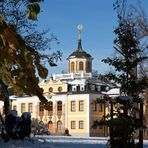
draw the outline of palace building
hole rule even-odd
[[[91,55],[82,48],[81,33],[82,25],[78,25],[78,46],[76,50],[68,56],[67,60],[68,64],[68,72],[60,74],[53,74],[52,77],[46,80],[42,80],[38,85],[43,88],[45,97],[49,100],[49,109],[44,111],[43,105],[36,96],[26,96],[20,97],[12,96],[10,97],[11,103],[11,108],[17,110],[18,115],[20,115],[24,112],[30,112],[32,118],[42,121],[48,125],[49,130],[51,134],[63,134],[66,129],[70,130],[69,131],[70,135],[77,136],[107,136],[108,132],[106,127],[99,126],[96,129],[92,128],[93,124],[96,120],[100,121],[107,114],[109,110],[109,106],[107,102],[103,101],[104,96],[104,92],[108,91],[112,86],[100,81],[94,77],[93,78],[92,71],[92,63],[93,59]]]

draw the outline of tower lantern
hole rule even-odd
[[[92,61],[93,59],[90,54],[89,54],[83,50],[82,46],[81,33],[82,28],[83,30],[83,26],[82,24],[78,24],[77,26],[78,32],[78,47],[72,54],[71,53],[67,59],[68,61],[68,65],[69,73],[91,73],[92,71]]]

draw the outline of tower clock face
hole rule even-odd
[[[83,25],[82,24],[78,24],[77,27],[78,30],[82,30],[83,29]]]

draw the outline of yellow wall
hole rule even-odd
[[[107,136],[107,127],[102,126],[98,126],[96,129],[92,128],[93,125],[95,120],[99,121],[102,120],[103,116],[106,115],[107,115],[108,111],[108,103],[105,102],[105,103],[106,104],[102,103],[102,111],[100,111],[99,106],[100,108],[100,104],[98,103],[96,103],[96,110],[94,110],[94,106],[96,99],[97,98],[101,98],[101,94],[96,96],[95,95],[91,95],[90,104],[90,136]]]
[[[87,107],[89,102],[88,101],[85,95],[84,96],[82,95],[78,95],[80,96],[76,95],[75,98],[72,94],[72,98],[70,95],[68,98],[68,126],[67,126],[69,130],[69,133],[73,135],[79,135],[77,136],[84,135],[88,135],[88,124],[89,126],[88,119],[89,117],[87,116],[88,112],[88,111]],[[79,111],[79,101],[83,101],[83,111]],[[75,111],[71,111],[71,102],[74,101],[75,101]],[[76,128],[75,129],[71,129],[71,121],[75,121],[76,125]],[[79,126],[79,121],[83,121],[83,129],[80,129]]]
[[[77,98],[74,100],[73,100],[69,98],[68,101],[68,114],[71,115],[86,115],[87,111],[87,100],[84,98],[78,100],[78,98]],[[83,111],[79,111],[79,101],[84,101],[84,110]],[[75,111],[72,112],[71,109],[71,101],[75,101],[75,109],[76,107]]]
[[[17,113],[20,117],[22,115],[21,108],[21,104],[24,103],[25,105],[25,112],[29,112],[29,103],[32,103],[32,111],[31,116],[35,116],[34,105],[34,103],[32,102],[28,102],[26,103],[22,102],[16,103],[18,102],[13,102],[11,106],[11,108],[12,110],[14,105],[15,106],[16,104],[17,108]]]
[[[87,121],[87,117],[69,117],[68,122],[68,128],[70,133],[81,133],[79,134],[83,133],[87,133],[87,128],[88,124]],[[75,129],[71,129],[71,121],[75,121],[76,123],[76,128]],[[84,125],[83,127],[85,127],[83,129],[79,129],[79,121],[83,121]]]
[[[60,80],[56,81],[54,81],[50,79],[49,81],[43,84],[39,84],[40,87],[44,89],[44,93],[48,93],[49,92],[49,88],[52,87],[53,89],[53,93],[58,93],[59,92],[58,89],[60,87],[62,87],[62,91],[60,92],[67,92],[67,84],[62,83]]]

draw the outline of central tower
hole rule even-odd
[[[67,59],[68,61],[68,65],[69,73],[91,73],[92,71],[92,61],[93,59],[90,54],[89,54],[83,50],[81,40],[81,30],[83,29],[83,25],[82,24],[78,24],[80,25],[77,25],[78,33],[78,46],[76,50],[76,52],[75,50],[72,54],[71,53]]]

